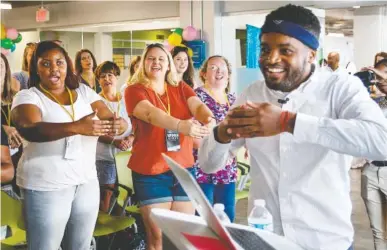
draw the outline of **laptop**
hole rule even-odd
[[[224,226],[217,216],[208,200],[192,174],[182,167],[176,162],[165,154],[162,154],[165,160],[187,194],[195,208],[202,218],[195,216],[182,214],[172,211],[167,211],[155,210],[154,213],[155,217],[159,217],[158,220],[160,221],[166,222],[166,218],[171,217],[170,222],[180,228],[179,231],[184,231],[184,225],[192,231],[201,232],[208,230],[207,235],[211,235],[219,238],[220,241],[224,244],[225,248],[234,250],[238,249],[254,250],[258,249],[263,250],[274,250],[278,249],[295,250],[301,250],[302,248],[282,237],[269,232],[251,228],[243,225],[231,224]],[[203,228],[199,230],[192,230],[191,223],[195,224],[197,228]],[[164,224],[161,229],[172,230]],[[177,225],[180,219],[183,222],[182,225]],[[209,229],[203,229],[204,226]]]

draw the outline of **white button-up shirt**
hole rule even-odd
[[[316,72],[297,89],[289,93],[274,91],[266,87],[263,80],[249,86],[236,101],[235,107],[249,100],[253,102],[267,102],[280,106],[278,99],[290,98],[288,102],[281,109],[298,113],[293,134],[287,133],[269,137],[260,137],[234,140],[228,144],[220,144],[214,138],[213,133],[202,141],[199,151],[199,162],[204,171],[212,173],[222,168],[230,153],[235,154],[238,149],[245,144],[250,153],[251,179],[249,202],[249,212],[254,199],[266,199],[267,208],[272,213],[275,233],[283,235],[306,249],[347,250],[353,242],[354,231],[351,221],[350,177],[348,173],[352,157],[348,155],[383,161],[387,155],[387,121],[378,105],[370,98],[368,92],[359,79],[346,73],[328,74]]]

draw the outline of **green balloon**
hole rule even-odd
[[[18,37],[14,40],[12,41],[15,43],[19,43],[22,39],[22,35],[19,33],[18,32]]]
[[[175,33],[180,34],[178,35],[182,36],[183,30],[182,28],[176,28],[174,32]]]
[[[12,40],[8,38],[4,38],[6,39],[2,39],[1,42],[1,47],[5,49],[11,49],[11,48],[13,44]]]

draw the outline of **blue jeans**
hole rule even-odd
[[[60,246],[63,238],[63,249],[80,250],[89,250],[98,213],[99,207],[99,184],[97,178],[87,183],[55,191],[38,191],[22,189],[22,202],[27,234],[27,238],[28,250],[40,250],[44,249],[51,250],[57,250]]]
[[[228,216],[231,222],[233,222],[235,217],[235,192],[236,186],[235,182],[231,182],[233,183],[225,184],[217,184],[201,183],[199,184],[210,203],[212,206],[216,203],[220,203],[224,204],[225,208],[225,212]]]
[[[116,174],[116,170],[115,163],[110,161],[98,160],[96,161],[97,173],[100,185],[115,184],[116,182],[117,175]]]

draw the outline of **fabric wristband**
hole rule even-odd
[[[261,31],[261,35],[265,33],[280,33],[294,38],[300,41],[307,46],[314,50],[318,50],[319,44],[318,38],[300,25],[288,21],[280,20],[273,20],[271,21],[266,22],[263,26]]]

